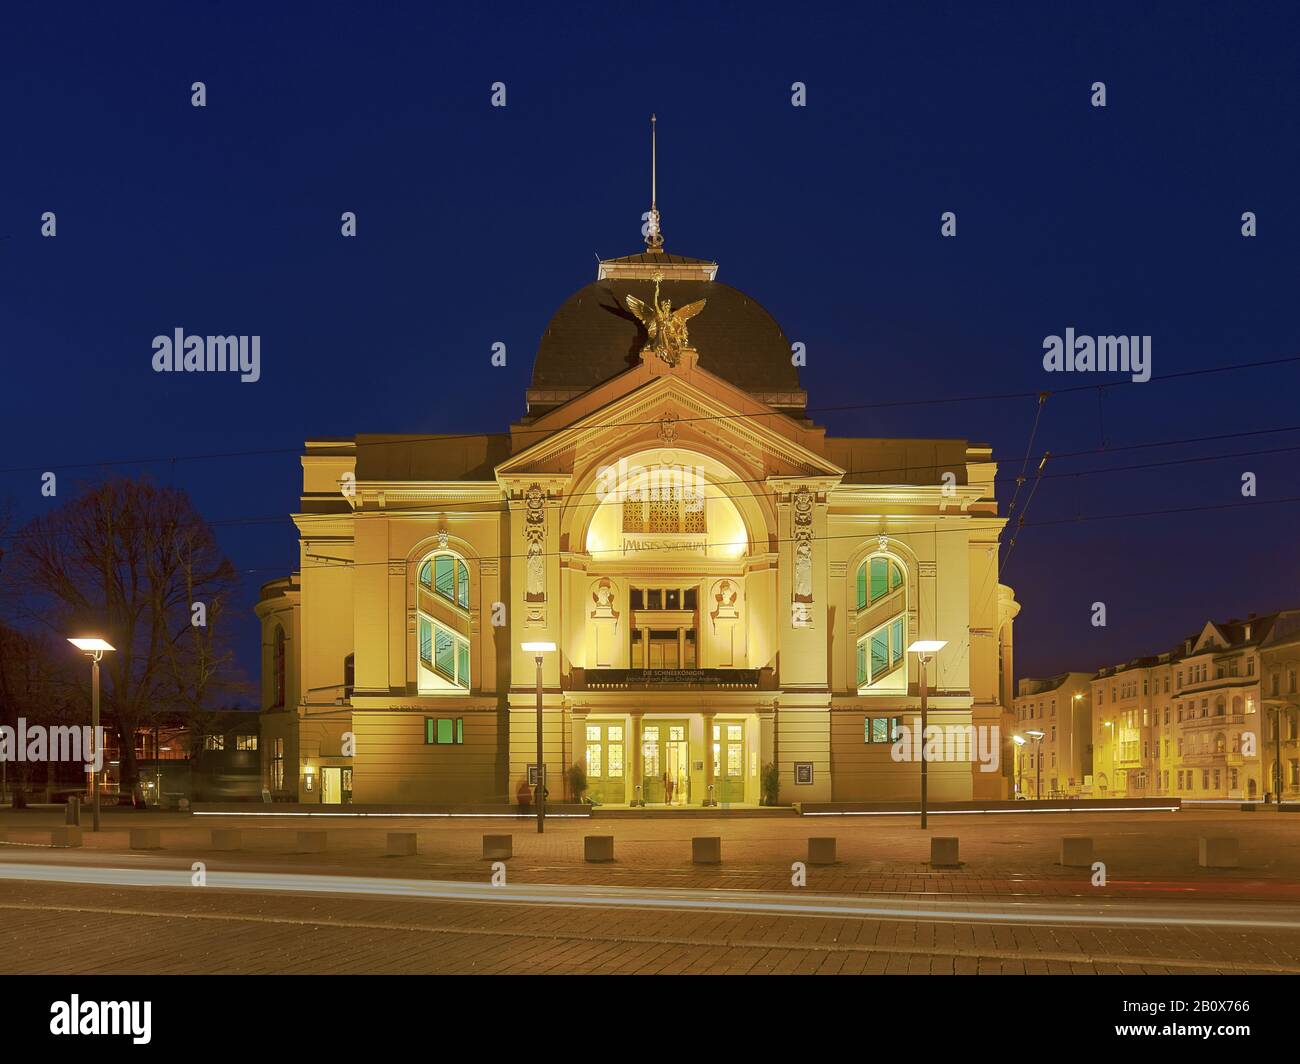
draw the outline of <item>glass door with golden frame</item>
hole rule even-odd
[[[690,768],[689,731],[686,721],[655,721],[642,724],[642,768],[644,800],[651,805],[683,806],[690,803]]]
[[[745,726],[743,722],[724,722],[713,724],[712,749],[714,775],[715,799],[721,805],[731,805],[743,803],[745,799]]]

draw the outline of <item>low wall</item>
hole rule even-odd
[[[932,802],[927,803],[927,815],[954,814],[992,814],[1046,812],[1125,811],[1177,811],[1181,809],[1181,798],[1115,798],[1111,799],[1062,799],[1056,800]],[[848,803],[795,803],[795,810],[803,815],[919,815],[920,804],[915,802]]]
[[[254,817],[323,817],[336,818],[387,817],[420,818],[472,817],[515,819],[536,819],[536,811],[532,808],[502,804],[362,804],[328,805],[317,803],[262,803],[229,802],[225,803],[195,803],[190,810],[196,815],[220,815]],[[546,813],[548,817],[590,817],[592,807],[584,804],[548,803]]]

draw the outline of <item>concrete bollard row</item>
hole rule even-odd
[[[161,833],[159,828],[129,828],[129,849],[134,850],[162,850]]]
[[[512,856],[512,835],[483,835],[482,840],[482,860],[509,860]]]
[[[812,865],[831,865],[837,863],[836,848],[837,840],[833,837],[809,837],[808,842],[808,863]]]
[[[75,826],[67,825],[50,829],[51,846],[57,848],[73,848],[82,846],[82,828]]]
[[[1068,867],[1091,867],[1093,860],[1093,842],[1090,837],[1074,836],[1065,836],[1061,840],[1059,864]]]
[[[414,856],[417,852],[417,834],[413,832],[388,832],[386,843],[386,856]]]
[[[614,839],[612,835],[590,835],[584,837],[584,861],[592,863],[614,861]]]
[[[1200,837],[1199,842],[1199,866],[1207,868],[1234,868],[1239,866],[1239,845],[1237,837]]]
[[[692,864],[721,864],[721,841],[720,837],[692,837]]]
[[[932,867],[941,867],[954,868],[960,866],[959,853],[959,840],[955,837],[931,837],[931,858],[930,863]]]
[[[323,830],[299,830],[297,834],[297,842],[296,853],[322,853],[327,851],[327,832]]]

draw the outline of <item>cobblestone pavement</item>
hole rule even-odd
[[[770,913],[616,910],[596,904],[560,906],[167,887],[118,887],[13,880],[0,882],[0,972],[515,973],[1181,973],[1300,972],[1300,931],[1193,926],[1179,917],[1197,904],[1227,911],[1264,904],[1294,920],[1300,911],[1300,816],[1193,811],[1176,814],[1026,815],[934,818],[930,834],[960,837],[963,867],[941,871],[928,867],[928,838],[913,823],[892,819],[826,818],[554,821],[540,837],[530,821],[393,819],[354,821],[196,817],[111,811],[81,849],[49,849],[48,827],[62,822],[55,812],[0,812],[0,862],[71,867],[184,870],[201,860],[209,869],[469,882],[487,880],[491,866],[480,859],[482,834],[512,834],[515,855],[507,864],[510,883],[606,885],[661,891],[688,888],[790,893],[792,861],[805,859],[809,836],[837,836],[840,862],[827,868],[808,866],[808,895],[1020,903],[1029,900],[1078,908],[1126,898],[1149,907],[1162,923],[1155,926],[1072,926],[1046,918],[1032,925]],[[1106,888],[1092,888],[1089,869],[1065,869],[1056,863],[1060,837],[1089,834],[1109,873]],[[1197,866],[1197,839],[1205,835],[1235,835],[1241,843],[1241,869],[1209,870]],[[689,864],[692,835],[721,835],[724,865],[708,868]],[[616,862],[584,864],[581,841],[586,834],[614,835]],[[129,826],[162,827],[164,851],[141,854],[126,848]],[[383,856],[388,830],[416,831],[420,853],[412,858]],[[208,831],[225,825],[248,832],[238,852],[213,851]],[[327,853],[296,854],[298,829],[327,830]]]
[[[1300,814],[1203,812],[1167,814],[1042,814],[934,817],[929,833],[921,833],[913,818],[649,819],[556,820],[538,837],[531,821],[520,819],[378,819],[201,817],[111,810],[99,836],[85,830],[80,850],[50,850],[47,828],[63,822],[61,814],[0,811],[0,857],[81,862],[147,859],[127,848],[129,826],[161,827],[164,849],[159,857],[179,867],[199,858],[213,867],[242,870],[261,868],[463,880],[486,880],[491,870],[481,859],[482,834],[512,834],[511,878],[539,882],[737,888],[780,890],[790,887],[792,862],[806,860],[809,836],[836,836],[838,863],[829,867],[808,866],[808,889],[830,892],[917,895],[945,894],[1145,897],[1151,895],[1300,902]],[[1087,835],[1094,839],[1094,859],[1105,863],[1106,886],[1093,887],[1091,869],[1059,866],[1060,838],[1065,835]],[[1198,838],[1230,834],[1240,840],[1241,868],[1204,870],[1198,866]],[[962,866],[954,871],[930,868],[929,836],[952,835],[960,838]],[[690,864],[690,837],[713,834],[722,838],[723,865],[709,868]],[[612,834],[616,860],[606,865],[583,862],[583,835]],[[419,855],[394,859],[384,855],[387,831],[413,831],[418,835]],[[228,853],[211,849],[210,828],[235,827],[246,832],[241,850]],[[327,852],[296,854],[298,829],[327,830]]]
[[[315,897],[205,890],[88,887],[63,884],[0,882],[0,971],[61,974],[310,973],[758,974],[762,973],[1211,974],[1300,972],[1300,932],[1246,932],[1170,926],[1138,928],[976,925],[957,923],[717,913],[684,913],[416,901],[343,896]]]

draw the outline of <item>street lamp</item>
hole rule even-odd
[[[1112,721],[1102,721],[1103,727],[1112,729],[1109,735],[1108,742],[1108,746],[1110,753],[1110,766],[1111,770],[1109,778],[1109,785],[1113,789],[1115,782],[1115,759],[1114,744],[1115,740],[1114,725]]]
[[[917,655],[919,670],[919,682],[921,707],[920,810],[920,826],[923,831],[927,828],[927,772],[926,739],[928,724],[928,696],[926,676],[926,667],[932,656],[947,645],[947,640],[916,640],[908,648],[908,652]]]
[[[1074,776],[1076,764],[1074,746],[1074,737],[1076,733],[1076,721],[1077,705],[1084,697],[1084,692],[1075,692],[1072,696],[1070,705],[1071,709],[1069,728],[1068,755],[1066,766],[1066,778],[1070,781],[1067,786],[1071,792],[1075,789],[1073,781],[1079,777]],[[1078,795],[1072,793],[1066,795],[1070,798]]]
[[[1041,743],[1046,734],[1040,730],[1027,730],[1025,734],[1034,741],[1035,747],[1036,785],[1035,800],[1042,800],[1041,787]]]
[[[68,641],[92,660],[92,733],[95,746],[95,761],[102,763],[100,720],[100,662],[105,652],[116,650],[113,646],[101,638],[89,637],[85,638],[69,638]],[[96,832],[100,831],[100,799],[99,772],[92,767],[92,830]]]
[[[536,672],[536,747],[537,769],[536,803],[537,811],[537,830],[539,834],[544,832],[545,775],[543,745],[543,654],[556,651],[555,642],[534,641],[521,643],[521,649],[526,653],[535,654]]]
[[[1026,743],[1025,737],[1015,733],[1011,738],[1017,748],[1017,768],[1016,795],[1021,796],[1023,788],[1023,748]]]

